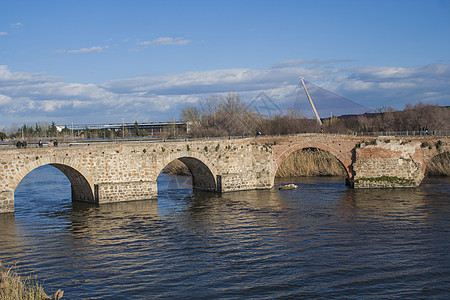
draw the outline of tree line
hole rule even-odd
[[[186,106],[182,111],[182,117],[189,125],[189,134],[193,137],[244,136],[254,135],[260,133],[270,135],[320,132],[335,133],[412,131],[438,130],[450,132],[450,107],[419,103],[415,105],[407,104],[404,110],[397,111],[390,107],[381,107],[374,113],[327,118],[322,120],[324,124],[320,125],[316,120],[309,119],[303,116],[300,111],[290,110],[284,114],[277,114],[269,118],[254,110],[241,100],[240,95],[231,93],[223,97],[211,97],[200,101],[199,106]]]
[[[189,124],[188,136],[194,137],[247,136],[255,135],[259,133],[267,135],[324,132],[331,133],[417,131],[426,132],[424,130],[450,132],[450,107],[419,103],[415,105],[407,104],[404,110],[398,111],[390,107],[382,107],[377,109],[375,113],[368,113],[361,115],[354,115],[335,117],[323,119],[323,124],[319,126],[318,121],[304,117],[300,111],[290,110],[286,113],[273,115],[269,118],[264,116],[241,100],[239,94],[230,93],[226,96],[210,97],[200,101],[198,106],[188,105],[182,111],[181,115],[183,120]],[[36,138],[71,137],[73,133],[67,126],[59,132],[54,121],[50,123],[38,123],[31,125],[24,125],[11,129],[7,132],[0,132],[0,138]],[[133,130],[121,130],[117,132],[107,129],[90,129],[86,127],[80,135],[85,138],[108,138],[138,136],[145,136],[149,134],[144,130],[140,130],[136,121]],[[169,132],[169,138],[177,138],[175,128]]]
[[[58,133],[55,121],[50,124],[46,123],[37,122],[33,125],[24,124],[20,127],[14,126],[8,130],[0,131],[0,136],[2,139],[9,138],[33,138],[52,137],[56,137]]]

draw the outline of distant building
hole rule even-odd
[[[139,130],[143,130],[147,132],[150,136],[167,136],[171,134],[176,135],[183,135],[188,133],[188,123],[179,121],[175,121],[173,122],[158,122],[138,123]],[[112,123],[108,124],[84,124],[62,125],[58,125],[56,126],[59,133],[66,128],[71,131],[72,131],[74,135],[79,135],[87,129],[92,130],[108,130],[112,131],[117,132],[124,130],[129,132],[134,133],[135,127],[135,123]]]

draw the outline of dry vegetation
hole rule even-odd
[[[309,148],[297,151],[290,155],[280,166],[277,171],[276,177],[287,177],[310,176],[345,176],[345,170],[341,163],[331,154],[325,151],[318,149]],[[174,175],[190,176],[191,174],[187,166],[178,160],[174,160],[163,169],[163,173]]]
[[[246,136],[255,135],[258,131],[264,134],[282,134],[312,132],[319,132],[320,128],[315,121],[300,116],[299,112],[291,111],[286,115],[276,115],[271,119],[267,119],[258,113],[252,110],[243,102],[237,94],[228,94],[228,97],[212,97],[200,102],[200,109],[193,106],[187,106],[182,112],[183,119],[190,124],[190,136],[195,137]]]
[[[199,102],[201,107],[187,106],[182,112],[183,119],[190,124],[190,137],[208,137],[253,135],[258,131],[266,135],[290,134],[323,131],[327,133],[377,132],[384,131],[418,131],[426,128],[430,131],[450,131],[450,108],[420,103],[413,105],[409,104],[400,112],[388,107],[379,108],[376,113],[365,114],[356,116],[348,116],[328,118],[323,120],[323,125],[319,126],[316,121],[302,117],[301,112],[292,110],[285,114],[274,115],[270,119],[264,118],[261,114],[249,107],[243,102],[238,94],[229,94],[225,97],[211,97]]]
[[[187,166],[179,160],[177,159],[167,165],[162,171],[164,173],[174,175],[187,176],[191,176],[191,174]]]
[[[276,177],[287,177],[310,176],[344,176],[345,172],[344,168],[337,158],[325,151],[317,149],[309,148],[296,151],[285,159],[277,170]]]
[[[60,299],[63,295],[63,291],[58,290],[53,297],[48,296],[44,291],[43,287],[36,281],[36,279],[30,276],[24,278],[20,276],[11,268],[6,268],[0,264],[0,300],[21,300]]]
[[[434,157],[428,164],[426,170],[426,175],[429,176],[450,176],[450,153],[446,152],[447,153],[442,153]]]

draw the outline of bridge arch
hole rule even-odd
[[[292,154],[297,151],[310,148],[322,150],[331,154],[340,162],[344,169],[347,177],[347,180],[353,177],[353,174],[351,169],[352,161],[351,157],[347,156],[339,150],[322,143],[317,143],[305,142],[289,146],[277,156],[274,160],[273,171],[274,169],[274,176],[276,176],[278,169],[281,165],[284,160]]]
[[[425,163],[424,170],[424,174],[425,176],[429,175],[436,176],[448,175],[448,174],[450,167],[450,152],[448,151],[442,151],[444,152],[437,153],[424,162]]]
[[[42,158],[26,165],[16,175],[12,181],[12,190],[15,191],[15,190],[23,178],[29,173],[35,169],[45,165],[51,165],[59,170],[68,178],[71,183],[71,187],[72,201],[95,202],[93,188],[94,187],[92,179],[88,172],[79,164],[72,162],[70,158],[65,158],[63,159],[56,157],[50,158]]]
[[[177,159],[186,165],[190,172],[192,177],[192,183],[193,189],[208,191],[216,191],[218,190],[216,178],[217,178],[217,171],[213,163],[212,163],[203,155],[196,152],[192,152],[184,151],[175,153],[169,155],[165,158],[163,163],[159,165],[156,174],[156,178],[152,179],[156,181],[157,177],[166,166],[171,162]]]

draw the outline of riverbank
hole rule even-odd
[[[63,296],[63,291],[58,290],[53,297],[48,296],[45,292],[43,288],[34,278],[30,276],[26,277],[22,277],[15,272],[12,268],[8,268],[0,264],[0,300],[25,300],[36,300],[59,299]]]

